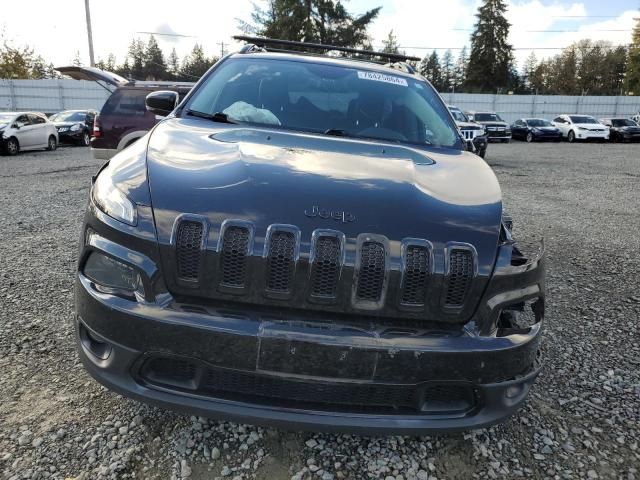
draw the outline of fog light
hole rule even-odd
[[[106,287],[108,293],[115,293],[108,290],[116,290],[126,292],[132,294],[135,292],[143,293],[142,281],[140,276],[133,267],[112,258],[99,252],[92,252],[86,262],[84,269],[84,275],[94,282],[99,287]]]
[[[505,391],[505,396],[508,398],[514,398],[521,394],[523,387],[522,385],[513,385],[508,387]]]

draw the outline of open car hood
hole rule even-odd
[[[89,81],[102,82],[109,85],[117,87],[131,83],[127,79],[119,75],[93,67],[69,66],[65,66],[61,67],[56,67],[55,70],[76,80],[85,80]]]

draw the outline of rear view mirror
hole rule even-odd
[[[18,129],[20,129],[20,125],[17,123],[13,123],[12,126],[12,128],[20,130]]]
[[[172,112],[178,105],[178,93],[173,91],[156,91],[147,95],[145,102],[147,110],[159,116],[166,116]]]

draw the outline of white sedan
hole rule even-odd
[[[9,155],[15,155],[21,151],[41,149],[56,150],[58,143],[58,134],[54,125],[42,113],[26,112],[0,112],[0,151]]]
[[[598,139],[603,141],[609,139],[610,132],[608,127],[598,122],[594,117],[586,115],[561,115],[555,118],[552,123],[556,127],[561,131],[563,137],[570,142],[577,140]]]

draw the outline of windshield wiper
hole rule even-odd
[[[329,128],[323,132],[324,135],[337,136],[350,136],[345,130],[341,129],[339,129]]]
[[[232,119],[226,114],[222,112],[218,112],[211,114],[203,112],[192,110],[187,110],[187,114],[193,116],[210,120],[215,122],[233,124],[237,124],[238,122]]]

